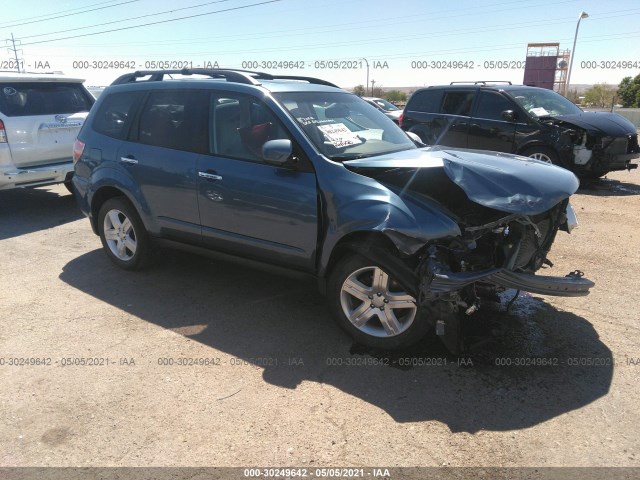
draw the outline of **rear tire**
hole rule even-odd
[[[73,187],[73,183],[72,180],[68,180],[64,182],[64,185],[69,192],[73,195],[75,195],[75,191]]]
[[[350,254],[339,263],[329,277],[327,293],[329,307],[336,321],[357,343],[383,350],[395,350],[405,348],[420,341],[429,330],[429,324],[417,304],[416,299],[406,292],[397,280],[390,276],[379,263],[354,254]]]
[[[151,256],[151,242],[147,231],[136,210],[130,202],[123,197],[114,197],[106,201],[100,209],[98,216],[98,223],[99,235],[104,249],[111,261],[121,268],[128,270],[140,270],[149,264]]]

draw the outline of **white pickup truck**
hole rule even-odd
[[[63,183],[71,190],[71,178],[73,174],[72,150],[74,141],[95,99],[83,85],[83,80],[56,74],[40,74],[5,72],[0,72],[0,190]]]

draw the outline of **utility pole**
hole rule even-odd
[[[371,96],[375,96],[374,93],[374,89],[375,81],[373,78],[371,81]]]
[[[364,60],[366,62],[367,72],[367,80],[365,84],[365,96],[367,95],[367,91],[369,83],[369,63],[367,59],[363,57],[362,60]]]
[[[16,42],[12,33],[11,35],[11,39],[6,41],[8,42],[10,41],[12,45],[12,47],[7,49],[9,51],[14,53],[14,57],[15,59],[17,72],[20,73],[20,64],[18,56],[18,50],[16,47]]]
[[[586,12],[582,11],[578,19],[574,36],[573,47],[571,51],[570,58],[570,62],[566,80],[565,87],[565,97],[569,89],[572,70],[573,61],[575,56],[575,51],[577,38],[580,22],[581,20],[590,17]]]

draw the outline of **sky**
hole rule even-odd
[[[192,67],[241,68],[272,73],[318,77],[347,88],[373,81],[376,87],[416,87],[460,81],[501,80],[522,84],[528,42],[560,42],[560,49],[571,49],[579,16],[583,10],[590,16],[580,21],[571,79],[572,84],[606,83],[616,85],[625,77],[640,75],[640,1],[636,0],[449,0],[195,0],[85,0],[63,0],[55,2],[40,0],[4,0],[0,25],[0,39],[7,47],[0,50],[0,70],[15,70],[11,38],[15,39],[19,64],[26,71],[58,71],[85,79],[90,86],[108,85],[120,75],[135,70]]]

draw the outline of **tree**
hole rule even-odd
[[[353,93],[358,96],[361,97],[366,95],[365,87],[362,85],[358,85],[353,88]]]
[[[567,99],[576,104],[580,103],[580,99],[578,94],[577,89],[569,89],[565,96]]]
[[[618,87],[618,95],[624,108],[635,107],[640,107],[640,74],[634,78],[630,77],[624,77]]]
[[[385,92],[384,91],[381,84],[373,88],[371,95],[373,97],[384,97]]]
[[[608,107],[612,105],[617,97],[617,88],[605,83],[600,83],[592,86],[592,87],[585,91],[584,98],[585,104],[597,107]]]
[[[407,94],[403,92],[398,90],[391,90],[387,92],[385,92],[384,97],[385,99],[391,102],[406,102],[407,98]]]

